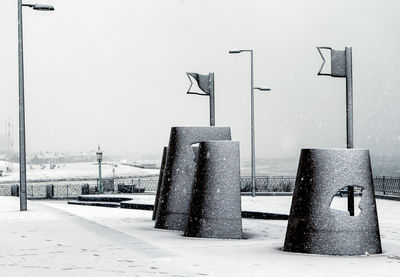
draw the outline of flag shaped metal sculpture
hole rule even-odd
[[[210,126],[215,126],[215,107],[214,86],[214,73],[210,73],[207,75],[203,75],[196,73],[192,73],[188,72],[186,73],[191,83],[189,88],[187,92],[187,94],[194,94],[198,95],[209,96],[210,102]],[[195,80],[200,90],[201,91],[196,91],[192,90],[193,84],[193,80]]]
[[[335,50],[329,47],[316,47],[323,60],[323,63],[317,75],[329,76],[333,77],[346,78],[346,126],[347,148],[354,148],[353,137],[353,98],[352,63],[352,47],[345,47],[345,50]],[[321,50],[321,49],[330,50],[331,54],[331,73],[321,73],[324,66],[326,61]],[[350,186],[348,188],[348,209],[351,216],[354,216],[354,187]]]

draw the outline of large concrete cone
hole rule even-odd
[[[195,168],[195,154],[191,146],[201,141],[216,140],[231,140],[230,127],[172,127],[171,132],[164,175],[161,187],[155,225],[156,228],[174,230],[179,230],[184,231],[187,224]]]
[[[165,166],[167,153],[168,147],[164,147],[163,150],[162,160],[161,163],[159,176],[158,183],[155,200],[153,212],[152,216],[152,220],[155,220],[156,218],[156,213],[158,205],[158,201],[160,193],[160,190],[164,173]]]
[[[188,223],[185,232],[185,236],[209,238],[234,239],[242,239],[242,233],[241,201],[240,180],[240,168],[239,143],[235,141],[209,141],[200,143],[199,150],[191,201],[190,213]]]
[[[375,198],[369,152],[368,150],[354,149],[302,149],[298,170],[284,247],[284,251],[318,254],[335,255],[358,255],[368,253],[373,254],[382,253]],[[330,207],[332,201],[337,192],[348,186],[354,186],[362,189],[362,195],[359,206],[361,212],[356,216],[350,216],[349,212],[337,210]]]

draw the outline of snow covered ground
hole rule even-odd
[[[377,200],[384,254],[380,255],[347,257],[309,255],[281,252],[286,230],[287,221],[243,219],[243,228],[246,239],[240,240],[226,240],[185,238],[181,232],[154,229],[150,211],[68,205],[63,201],[28,201],[28,212],[19,212],[19,198],[9,197],[0,197],[0,228],[1,234],[0,259],[0,276],[325,276],[399,276],[400,268],[400,202],[385,200]],[[241,198],[243,209],[279,212],[289,212],[291,197],[285,196],[266,196],[253,198],[245,196]],[[154,201],[153,196],[141,195],[134,198],[145,203]]]
[[[68,163],[66,164],[58,164],[54,169],[50,169],[47,163],[43,169],[40,165],[27,165],[27,178],[29,181],[38,180],[54,179],[83,178],[98,178],[98,163]],[[119,164],[115,169],[115,176],[131,176],[135,175],[139,176],[159,174],[159,169],[145,169],[129,166]],[[6,175],[0,178],[0,182],[13,181],[19,182],[19,169],[18,164],[14,164],[12,173],[3,173]],[[112,166],[108,164],[104,164],[102,167],[102,176],[105,178],[113,176]],[[3,162],[5,161],[0,161],[0,169]]]
[[[258,196],[254,198],[250,196],[242,196],[242,211],[262,211],[276,213],[285,214],[289,214],[292,196]],[[154,204],[155,199],[155,195],[141,194],[118,194],[121,195],[128,196],[132,198],[135,203],[144,204]],[[118,196],[115,194],[110,194],[110,196]],[[346,197],[342,199],[347,199]]]

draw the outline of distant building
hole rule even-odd
[[[87,162],[91,162],[95,161],[95,157],[93,153],[82,152],[80,153],[71,153],[53,152],[45,151],[47,152],[43,152],[33,153],[28,155],[28,162],[32,164],[55,164],[66,163]]]

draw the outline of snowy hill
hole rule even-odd
[[[98,178],[98,163],[67,163],[65,164],[56,164],[52,170],[50,164],[38,165],[27,165],[27,179],[30,181],[49,180],[70,179],[87,179],[91,178],[95,179]],[[150,176],[159,174],[159,170],[155,169],[145,169],[123,165],[116,163],[115,172],[115,177],[132,176]],[[5,172],[5,161],[0,161],[0,169],[4,169],[4,174],[0,179],[0,183],[19,181],[19,165],[15,163],[12,172]],[[113,167],[108,163],[102,166],[102,174],[103,178],[113,177]]]

